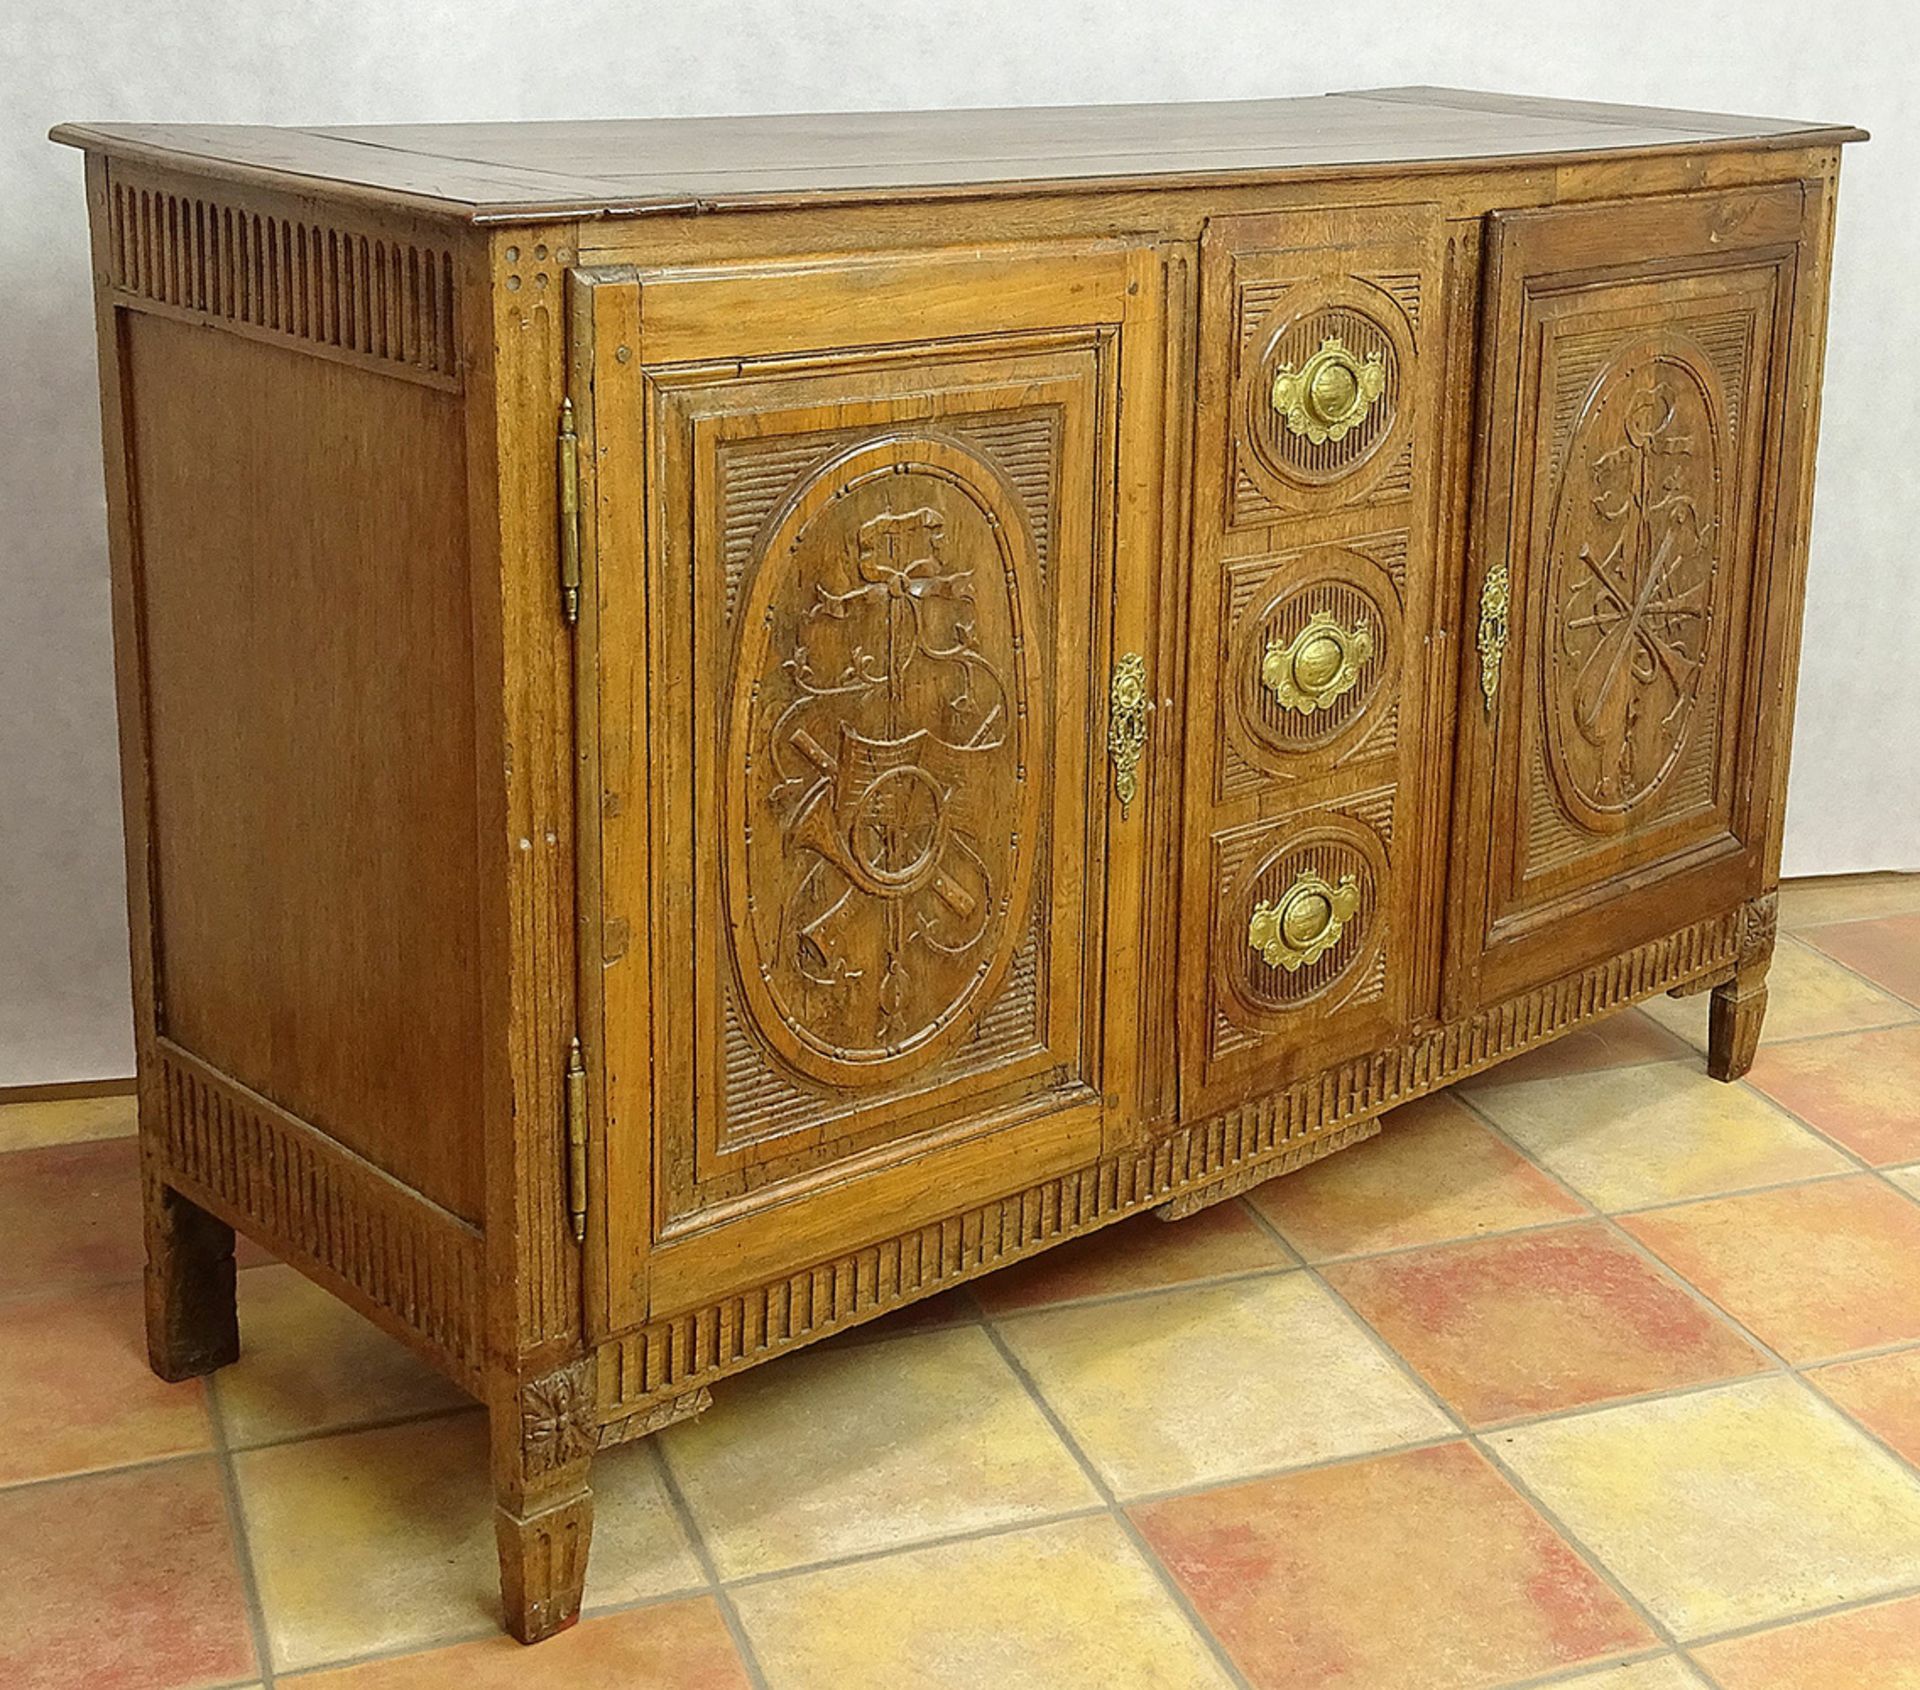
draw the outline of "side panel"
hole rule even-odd
[[[1487,425],[1480,514],[1482,628],[1462,711],[1470,719],[1463,810],[1471,840],[1474,992],[1499,997],[1761,890],[1771,770],[1763,766],[1764,643],[1780,553],[1778,496],[1789,418],[1789,356],[1808,195],[1794,183],[1780,188],[1619,205],[1496,215],[1489,240]]]
[[[164,1186],[244,1230],[477,1390],[486,1351],[482,1219],[487,1008],[476,769],[485,735],[476,705],[465,312],[459,308],[460,238],[441,226],[89,159],[144,1172],[152,1204]]]
[[[474,741],[461,404],[456,395],[136,311],[122,315],[123,385],[139,538],[138,604],[145,657],[157,1031],[469,1221],[482,1216]]]

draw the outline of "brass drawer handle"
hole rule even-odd
[[[1373,634],[1364,619],[1345,629],[1331,614],[1316,611],[1291,642],[1271,641],[1265,650],[1260,671],[1260,679],[1281,707],[1309,715],[1334,702],[1356,684],[1360,670],[1373,653]]]
[[[1338,942],[1346,923],[1358,912],[1360,895],[1354,875],[1343,875],[1337,885],[1310,871],[1301,873],[1277,903],[1262,901],[1254,907],[1248,930],[1248,942],[1267,964],[1293,973],[1313,962]]]
[[[1281,365],[1274,378],[1270,400],[1290,431],[1316,444],[1329,440],[1338,441],[1364,419],[1371,406],[1383,394],[1387,380],[1385,365],[1377,353],[1363,361],[1336,336],[1328,336],[1297,372],[1291,364]]]
[[[1145,659],[1138,653],[1125,653],[1117,661],[1111,679],[1107,747],[1113,768],[1114,789],[1120,800],[1123,820],[1127,815],[1138,790],[1138,771],[1147,740],[1147,716],[1152,707],[1146,685]]]

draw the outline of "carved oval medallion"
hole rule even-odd
[[[1405,440],[1406,408],[1404,389],[1413,366],[1414,340],[1400,303],[1384,290],[1356,279],[1283,294],[1279,307],[1253,329],[1241,400],[1244,432],[1253,464],[1281,485],[1275,491],[1290,507],[1304,501],[1316,509],[1362,496]]]
[[[1389,573],[1360,553],[1327,547],[1283,558],[1237,620],[1227,647],[1234,725],[1256,763],[1293,775],[1310,776],[1362,746],[1397,696],[1402,642],[1398,595]]]
[[[729,737],[727,898],[739,977],[762,1039],[794,1068],[837,1084],[874,1082],[927,1061],[969,1028],[1015,951],[1039,839],[1040,782],[1032,740],[1041,718],[1040,650],[1026,600],[1040,568],[1022,511],[991,467],[952,440],[896,435],[862,444],[827,464],[795,495],[765,540],[743,612]]]
[[[1591,830],[1615,831],[1666,782],[1686,749],[1714,644],[1725,459],[1722,413],[1715,377],[1697,350],[1675,336],[1640,340],[1617,355],[1591,389],[1566,446],[1551,518],[1544,647],[1549,749],[1557,785],[1568,810]]]

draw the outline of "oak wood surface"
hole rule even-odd
[[[1864,132],[1840,125],[1409,87],[1286,99],[1179,104],[510,123],[284,128],[250,125],[71,124],[54,131],[57,139],[113,155],[265,178],[309,177],[483,219],[661,212],[779,199],[915,198],[988,184],[1074,184],[1160,177],[1221,183],[1244,175],[1414,168],[1477,160],[1852,140]]]
[[[1196,107],[348,130],[65,128],[90,156],[155,1366],[186,1375],[232,1355],[231,1228],[245,1230],[402,1337],[486,1403],[507,1627],[537,1640],[576,1615],[592,1521],[592,1451],[701,1411],[731,1373],[1145,1208],[1177,1217],[1370,1135],[1384,1111],[1657,991],[1712,991],[1710,1072],[1737,1076],[1758,1041],[1771,953],[1839,147],[1858,130],[1409,88]],[[562,401],[575,422],[581,575],[577,628],[563,594]],[[1482,690],[1482,589],[1500,566],[1511,590],[1494,708]]]
[[[121,351],[140,530],[138,617],[145,656],[145,733],[153,796],[146,823],[157,920],[154,1022],[167,1035],[470,1221],[481,1218],[482,1148],[474,1135],[479,1053],[473,721],[460,405],[442,393],[138,312],[126,314]]]

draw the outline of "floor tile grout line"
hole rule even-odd
[[[1380,1249],[1332,1256],[1302,1262],[1302,1266],[1317,1270],[1373,1263],[1466,1243],[1520,1238],[1589,1223],[1596,1217],[1591,1212],[1561,1216],[1549,1221],[1534,1222],[1519,1226],[1481,1230]]]
[[[1156,1298],[1169,1292],[1221,1288],[1254,1283],[1300,1271],[1292,1262],[1279,1262],[1262,1267],[1209,1276],[1077,1297],[1070,1297],[982,1315],[980,1323],[1011,1323],[1063,1309],[1079,1310],[1109,1307]]]
[[[1792,1374],[1794,1366],[1735,1317],[1623,1226],[1616,1215],[1594,1207],[1594,1216],[1608,1232],[1668,1282],[1755,1347],[1777,1373]],[[1493,1121],[1482,1117],[1485,1124],[1524,1156],[1524,1150]],[[1829,1179],[1852,1176],[1842,1174],[1825,1176],[1763,1189],[1784,1189],[1791,1185],[1819,1183]],[[1715,1389],[1728,1381],[1720,1381],[1713,1384],[1675,1390],[1672,1395],[1691,1395],[1696,1390]],[[1619,1212],[1634,1215],[1656,1211],[1643,1209]],[[1691,1202],[1714,1201],[1712,1196],[1685,1200]],[[1739,1191],[1717,1195],[1731,1196],[1751,1194]],[[1681,1205],[1660,1205],[1664,1208]]]
[[[1285,1462],[1197,1481],[1192,1484],[1130,1494],[1117,1505],[1127,1509],[1189,1499],[1216,1491],[1260,1483],[1279,1478],[1319,1473],[1377,1458],[1416,1453],[1460,1441],[1461,1433],[1451,1429],[1432,1435],[1300,1462]]]
[[[1920,1194],[1908,1189],[1890,1177],[1892,1170],[1912,1166],[1912,1162],[1896,1162],[1883,1165],[1876,1164],[1779,1099],[1775,1098],[1744,1076],[1738,1083],[1790,1120],[1817,1137],[1856,1164],[1856,1171],[1868,1174],[1910,1202],[1920,1203]]]
[[[1677,1648],[1673,1634],[1627,1586],[1606,1561],[1592,1550],[1491,1448],[1487,1443],[1405,1357],[1354,1308],[1311,1264],[1305,1270],[1361,1334],[1457,1429],[1458,1436],[1480,1455],[1617,1596],[1654,1636]]]
[[[826,1573],[886,1560],[901,1555],[982,1542],[1051,1526],[1105,1517],[1109,1509],[1105,1503],[1097,1501],[1072,1508],[994,1521],[980,1526],[922,1536],[818,1559],[722,1578],[721,1583],[731,1593],[804,1576]]]
[[[248,1455],[370,1433],[426,1425],[439,1420],[456,1420],[484,1414],[484,1406],[477,1403],[406,1412],[388,1417],[379,1417],[277,1436],[258,1442],[229,1443],[234,1455]]]
[[[203,1448],[97,1467],[43,1475],[0,1483],[0,1496],[9,1496],[62,1485],[79,1484],[126,1474],[144,1473],[214,1458],[218,1453],[210,1440]]]
[[[1521,1058],[1509,1058],[1439,1089],[1443,1092],[1491,1092],[1524,1085],[1539,1085],[1588,1075],[1646,1070],[1698,1059],[1698,1052],[1682,1037],[1648,1015],[1646,1019],[1681,1045],[1682,1049],[1657,1056],[1618,1062],[1605,1062],[1534,1076],[1506,1074]],[[1597,1020],[1573,1024],[1561,1034],[1528,1048],[1526,1054],[1554,1050],[1567,1039],[1604,1023],[1605,1017],[1617,1011],[1607,1011]],[[1645,1015],[1644,1003],[1652,1000],[1642,999],[1622,1007]]]
[[[1545,1673],[1490,1686],[1487,1690],[1555,1690],[1561,1686],[1593,1683],[1595,1675],[1615,1672],[1633,1666],[1655,1663],[1672,1658],[1685,1659],[1684,1655],[1665,1645],[1656,1645],[1629,1650],[1566,1667],[1556,1667]]]
[[[30,1289],[0,1291],[0,1308],[38,1300],[45,1301],[140,1289],[144,1282],[144,1268],[140,1268],[128,1275],[102,1279],[90,1279],[39,1284]],[[236,1270],[243,1274],[269,1267],[289,1266],[276,1257],[272,1261],[251,1263]],[[13,1153],[0,1154],[0,1178],[4,1177],[5,1154]]]
[[[715,1603],[754,1690],[768,1690],[767,1681],[740,1614],[719,1572],[702,1530],[670,1464],[661,1439],[656,1434],[645,1439],[657,1475],[706,1583],[706,1592]]]
[[[503,1626],[496,1624],[481,1624],[442,1632],[426,1637],[279,1670],[276,1675],[277,1690],[288,1690],[317,1675],[379,1662],[401,1660],[500,1637],[504,1634]]]
[[[1677,1651],[1682,1646],[1675,1632],[1633,1591],[1614,1570],[1527,1481],[1482,1436],[1470,1435],[1471,1444],[1527,1505],[1615,1592],[1656,1638]]]
[[[211,1377],[202,1380],[203,1395],[226,1503],[235,1556],[260,1673],[259,1680],[263,1690],[275,1690],[278,1663],[274,1656],[234,1453],[228,1440],[223,1409]]]
[[[1827,951],[1803,934],[1789,933],[1784,935],[1869,987],[1920,1014],[1920,1001],[1909,997],[1892,986],[1877,980],[1854,965]],[[1824,926],[1857,925],[1851,922],[1820,924]],[[1872,921],[1898,918],[1866,918]]]
[[[1920,1581],[1913,1581],[1863,1596],[1842,1600],[1817,1608],[1760,1621],[1688,1639],[1682,1646],[1688,1652],[1840,1616],[1870,1608],[1920,1598]]]
[[[1252,1690],[1248,1681],[1223,1643],[1121,1505],[1112,1488],[997,1327],[991,1316],[983,1322],[988,1338],[1012,1374],[1096,1492],[1117,1529],[1126,1537],[1149,1571],[1221,1669],[1228,1682],[1239,1690]]]

